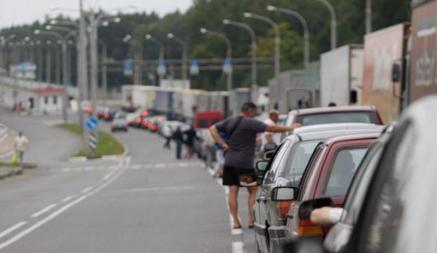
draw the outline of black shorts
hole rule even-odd
[[[223,176],[223,185],[228,186],[240,186],[240,177],[243,176],[247,176],[252,177],[256,181],[257,177],[255,170],[252,168],[242,168],[225,165],[224,167]]]

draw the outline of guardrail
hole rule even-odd
[[[7,76],[3,75],[2,76],[0,72],[0,84],[5,85],[16,87],[22,89],[32,90],[35,89],[50,86],[48,85],[60,88],[64,88],[64,86],[57,84],[42,82],[24,79],[14,78]],[[77,97],[79,92],[77,88],[70,86],[66,88],[67,92],[70,96]]]

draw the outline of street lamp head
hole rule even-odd
[[[121,22],[121,18],[120,17],[116,17],[114,20],[115,23],[120,23]]]
[[[45,29],[50,30],[52,29],[52,26],[51,25],[47,25],[46,27],[45,25]]]
[[[128,35],[125,36],[122,40],[122,41],[126,43],[127,42],[130,40],[131,40],[132,36],[128,34]]]
[[[225,25],[227,25],[231,23],[232,22],[228,19],[225,19],[221,22]]]
[[[106,27],[109,26],[109,22],[108,21],[104,21],[103,23],[102,21],[102,26]]]
[[[208,30],[206,28],[202,27],[201,29],[200,27],[200,31],[203,35],[204,34],[208,33]]]
[[[42,32],[38,29],[34,31],[34,34],[38,35],[39,34]]]
[[[249,18],[253,17],[253,14],[249,12],[246,12],[243,14],[245,18]]]
[[[148,40],[152,39],[152,35],[148,34],[147,35],[146,33],[145,38]]]
[[[30,41],[30,37],[28,36],[26,36],[24,40],[27,42]]]
[[[174,38],[174,34],[172,33],[168,33],[167,37],[170,39],[173,39]]]
[[[53,19],[54,20],[50,20],[49,24],[52,25],[53,25],[57,24],[57,20]]]
[[[276,7],[272,5],[269,5],[265,8],[269,11],[277,11],[277,7]]]
[[[47,45],[51,45],[52,43],[52,41],[51,40],[47,40],[46,43]]]

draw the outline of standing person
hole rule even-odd
[[[264,146],[268,143],[273,143],[271,144],[279,145],[281,140],[281,135],[280,133],[264,132],[266,133],[262,134],[262,143],[261,150],[264,150]],[[279,113],[277,110],[273,110],[269,112],[269,118],[263,122],[267,125],[277,125],[279,120]]]
[[[186,151],[185,158],[192,158],[193,152],[194,142],[197,136],[196,137],[196,132],[193,125],[191,125],[189,129],[184,132],[185,138]]]
[[[239,182],[244,182],[243,178],[251,177],[256,184],[256,174],[254,169],[255,145],[257,134],[267,131],[270,132],[281,132],[292,131],[293,127],[286,127],[274,125],[268,125],[255,119],[257,108],[253,102],[248,102],[242,105],[240,116],[236,117],[231,117],[210,127],[210,132],[215,141],[221,146],[225,154],[225,162],[223,176],[223,185],[229,186],[229,194],[228,203],[233,222],[233,229],[241,229],[241,223],[238,214],[238,194],[241,183]],[[257,186],[250,184],[252,186],[246,187],[249,193],[248,204],[249,218],[248,223],[249,229],[254,227],[253,207],[255,203]],[[226,143],[220,135],[221,131],[226,133],[228,139]]]
[[[20,131],[15,139],[14,144],[14,149],[16,153],[20,166],[23,166],[23,162],[24,154],[25,150],[28,148],[29,142],[29,141],[26,136],[25,137],[21,131]]]
[[[166,142],[164,144],[164,148],[170,149],[171,147],[171,145],[172,131],[169,125],[165,124],[163,127],[162,132],[163,135],[166,140]]]
[[[173,138],[176,143],[176,159],[181,159],[182,148],[183,138],[183,132],[181,130],[180,126],[178,126],[173,134]]]

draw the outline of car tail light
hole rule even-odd
[[[148,128],[149,124],[148,120],[147,122],[146,120],[143,124],[144,127],[147,128]]]
[[[146,117],[150,114],[146,111],[143,111],[142,114],[143,117]]]
[[[141,124],[141,118],[137,117],[135,120],[135,122],[139,124],[140,122]]]
[[[292,204],[293,204],[293,201],[280,201],[278,202],[279,208],[279,216],[282,218],[286,219],[288,215],[288,213]]]
[[[299,220],[299,225],[297,229],[297,232],[299,236],[323,236],[324,234],[322,227],[313,223],[309,220],[301,220],[300,222]]]

